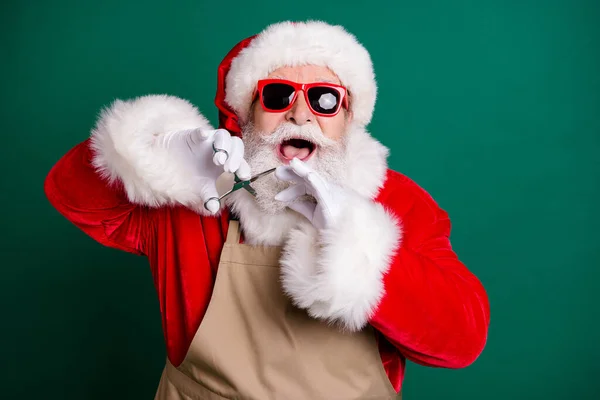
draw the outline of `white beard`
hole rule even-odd
[[[318,127],[299,127],[285,122],[272,134],[261,134],[250,123],[242,128],[245,151],[245,160],[250,164],[252,175],[283,165],[282,161],[277,156],[277,146],[286,139],[297,138],[308,140],[317,145],[316,152],[306,163],[326,179],[341,184],[346,182],[348,171],[351,148],[349,135],[345,135],[342,141],[334,141],[325,137]],[[251,186],[257,192],[255,197],[245,190],[238,190],[226,198],[226,203],[234,214],[239,218],[246,243],[253,245],[282,246],[290,230],[307,219],[304,216],[290,209],[283,203],[273,198],[280,192],[294,183],[280,181],[272,174],[256,180]]]
[[[253,175],[279,166],[283,164],[276,154],[278,145],[284,141],[293,138],[300,138],[311,142],[316,145],[315,154],[306,162],[310,167],[321,175],[325,180],[339,184],[344,182],[347,169],[347,151],[346,134],[340,142],[325,137],[318,126],[312,125],[299,126],[289,123],[284,123],[277,128],[275,132],[268,134],[257,131],[252,124],[248,124],[243,131],[245,150],[245,158],[250,166]],[[256,193],[255,201],[262,212],[271,215],[282,214],[286,209],[286,204],[273,199],[278,193],[291,185],[291,183],[278,180],[273,173],[257,180],[251,184]]]
[[[251,124],[242,128],[245,146],[245,158],[251,166],[253,175],[283,164],[276,155],[278,143],[292,137],[300,137],[311,141],[320,147],[307,163],[327,180],[334,182],[343,187],[350,188],[362,196],[372,198],[376,195],[384,180],[387,168],[387,149],[374,139],[361,127],[349,123],[343,141],[337,142],[327,139],[318,128],[311,127],[299,128],[285,123],[270,135],[260,135]],[[257,193],[256,198],[245,190],[236,191],[225,199],[233,214],[239,218],[246,243],[252,245],[280,246],[284,244],[291,229],[307,222],[305,217],[290,209],[284,204],[274,199],[275,195],[292,184],[280,181],[272,174],[255,181],[252,186]]]

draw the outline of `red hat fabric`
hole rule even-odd
[[[225,101],[226,86],[225,85],[226,77],[230,69],[231,65],[233,59],[238,56],[241,50],[249,45],[250,43],[256,36],[252,36],[243,40],[230,50],[218,67],[217,80],[217,91],[215,99],[215,103],[218,109],[219,115],[219,128],[226,129],[232,134],[237,136],[241,136],[241,129],[238,122],[238,118],[235,113]]]
[[[248,119],[251,104],[258,80],[265,78],[276,69],[286,66],[313,65],[324,66],[333,71],[348,90],[350,97],[350,105],[355,123],[365,127],[371,120],[377,95],[377,87],[371,59],[369,54],[353,35],[340,26],[330,25],[322,21],[292,22],[288,21],[270,25],[260,33],[240,42],[228,53],[219,66],[217,92],[215,103],[219,111],[219,126],[236,135],[241,135],[241,127]]]

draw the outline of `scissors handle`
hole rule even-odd
[[[219,206],[221,206],[221,202],[225,197],[234,192],[240,189],[244,189],[248,190],[251,194],[256,195],[256,193],[250,184],[260,178],[274,172],[277,168],[273,168],[266,171],[260,173],[254,176],[247,180],[241,180],[236,174],[234,177],[235,183],[231,190],[230,190],[218,197],[212,197],[207,200],[204,204],[205,208],[208,210],[207,203],[212,200],[216,200],[219,202]]]

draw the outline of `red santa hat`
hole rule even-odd
[[[350,106],[355,123],[365,127],[371,120],[377,95],[377,87],[372,62],[368,51],[357,41],[356,37],[340,26],[335,26],[319,21],[283,22],[271,25],[258,34],[243,40],[230,51],[219,65],[217,91],[215,102],[219,111],[219,127],[226,129],[233,134],[240,135],[240,125],[247,121],[253,97],[258,80],[265,78],[273,71],[284,66],[314,65],[327,67],[335,73],[350,94]]]

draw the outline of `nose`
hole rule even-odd
[[[305,100],[304,93],[302,90],[297,93],[297,98],[294,104],[290,110],[286,114],[286,120],[299,126],[313,122],[315,117],[312,113]]]

